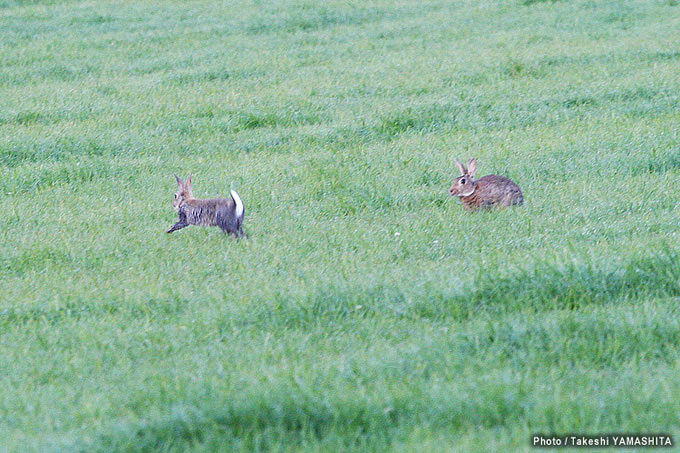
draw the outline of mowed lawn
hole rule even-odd
[[[680,438],[680,6],[676,0],[476,1],[123,1],[0,1],[0,451],[524,451],[530,451],[531,433],[666,432]],[[245,203],[247,240],[233,241],[215,228],[191,227],[167,236],[164,231],[177,220],[171,204],[176,185],[174,175],[193,175],[194,195],[210,199],[236,189]],[[494,173],[513,178],[525,191],[523,207],[470,214],[447,192],[457,172],[453,159],[479,158],[479,176]]]

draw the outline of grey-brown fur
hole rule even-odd
[[[175,176],[179,187],[172,205],[178,212],[179,220],[166,233],[171,233],[191,225],[206,226],[219,226],[224,232],[237,237],[245,236],[242,226],[245,211],[236,192],[232,192],[232,198],[207,199],[203,200],[193,198],[191,176],[186,181],[182,181],[179,177]],[[240,202],[242,212],[238,212]]]
[[[465,209],[470,210],[474,210],[496,206],[504,206],[519,205],[523,203],[523,195],[521,190],[518,185],[511,180],[505,177],[496,175],[487,175],[475,181],[474,177],[477,167],[476,159],[470,159],[467,167],[456,160],[456,164],[461,172],[461,176],[456,179],[449,191],[451,195],[459,197]]]

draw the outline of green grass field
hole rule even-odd
[[[529,451],[531,433],[667,432],[680,439],[680,6],[676,0],[332,1],[129,2],[0,0],[0,246],[0,451],[490,451]],[[196,197],[211,198],[237,189],[245,203],[248,240],[234,241],[215,228],[192,227],[168,236],[164,231],[177,220],[171,204],[176,184],[173,176],[192,174]],[[517,209],[469,213],[447,191],[457,172],[453,159],[479,158],[479,176],[496,172],[514,179],[524,190],[525,205]]]

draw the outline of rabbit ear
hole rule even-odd
[[[185,182],[185,187],[189,189],[191,189],[192,180],[192,176],[190,174],[189,176]]]
[[[477,162],[475,158],[473,158],[469,160],[468,165],[468,174],[469,176],[474,178],[474,176],[477,170]]]
[[[174,175],[179,186],[181,187],[183,185],[183,181],[176,175]]]
[[[467,172],[466,168],[465,167],[462,163],[457,160],[455,160],[455,163],[461,173],[461,175],[465,175]]]

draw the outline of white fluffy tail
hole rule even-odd
[[[231,191],[231,195],[236,205],[235,208],[235,213],[237,218],[242,218],[244,211],[244,206],[239,196],[236,191],[232,190]]]

